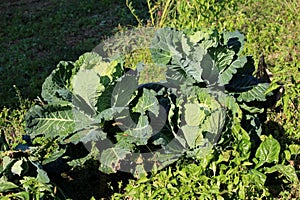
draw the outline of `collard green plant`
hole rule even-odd
[[[55,194],[54,190],[53,185],[50,184],[50,180],[46,172],[42,169],[40,165],[32,160],[29,155],[29,151],[25,152],[19,151],[7,151],[1,154],[0,177],[0,192],[1,196],[5,196],[4,199],[35,199],[50,198],[48,197],[54,198]]]
[[[214,31],[178,31],[167,27],[156,31],[149,47],[144,47],[150,49],[152,63],[145,63],[141,60],[134,70],[127,67],[122,55],[109,58],[103,57],[95,52],[82,55],[76,62],[60,62],[57,67],[44,82],[41,93],[46,104],[33,106],[28,113],[26,121],[28,134],[32,137],[43,136],[57,139],[65,144],[83,142],[91,153],[99,158],[101,163],[99,169],[104,172],[111,173],[119,170],[129,172],[138,177],[153,169],[161,169],[183,157],[201,158],[210,152],[211,148],[221,139],[225,141],[224,135],[232,135],[237,138],[241,129],[253,135],[259,134],[260,124],[259,114],[265,111],[261,105],[266,99],[265,93],[268,88],[268,83],[264,83],[253,76],[254,68],[254,63],[251,57],[239,56],[243,46],[243,37],[239,32],[229,33],[218,33]],[[160,82],[145,82],[142,75],[148,66],[163,68]]]

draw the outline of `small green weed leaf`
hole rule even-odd
[[[270,86],[265,92],[266,95],[271,94],[272,94],[272,90],[273,91],[283,86],[275,82],[272,82],[270,85]]]
[[[15,184],[4,179],[4,178],[3,176],[0,180],[0,193],[2,193],[12,191],[19,188],[20,187]]]
[[[4,132],[1,132],[0,135],[0,151],[8,151],[9,150],[9,146],[5,137],[5,136]]]
[[[52,153],[50,157],[44,160],[43,160],[42,164],[44,165],[48,163],[52,162],[56,160],[63,155],[66,151],[66,149],[60,149],[56,151],[53,153]]]
[[[288,162],[289,161],[291,160],[291,152],[288,150],[284,150],[285,158]]]
[[[37,180],[42,183],[49,183],[50,181],[49,176],[48,178],[47,172],[42,169],[38,168],[37,169],[37,174],[38,172],[37,176]]]
[[[260,187],[264,187],[266,179],[267,179],[267,176],[264,174],[260,172],[255,169],[253,169],[248,173],[250,173],[252,182],[256,184]]]
[[[262,113],[264,112],[264,108],[261,108],[253,106],[248,106],[247,104],[243,103],[244,104],[240,104],[240,108],[242,108],[242,109],[247,111],[253,114],[258,113]]]
[[[14,164],[15,160],[10,158],[11,157],[6,156],[2,158],[2,164],[1,162],[3,169],[3,171],[9,168]]]
[[[289,145],[289,149],[292,155],[296,155],[300,154],[300,145],[296,144],[291,144],[293,145]]]
[[[280,146],[279,142],[270,135],[270,136],[265,139],[260,145],[257,150],[255,156],[257,158],[258,162],[255,167],[256,168],[258,168],[262,166],[263,164],[268,163],[273,163],[273,162],[277,163],[279,159],[280,147]]]
[[[291,183],[295,183],[295,184],[299,183],[299,180],[294,167],[290,165],[286,165],[278,164],[270,168],[266,168],[265,173],[273,173],[277,171],[278,172],[284,175]]]
[[[7,195],[3,198],[5,199],[0,199],[2,200],[6,200],[6,199],[5,197],[7,197],[7,200],[18,198],[17,199],[27,200],[31,200],[30,196],[30,192],[28,191],[22,191],[20,192],[13,193],[9,195]]]
[[[13,166],[12,165],[11,171],[13,174],[17,174],[17,175],[21,176],[21,174],[23,170],[22,166],[23,162],[23,159],[19,159],[21,160],[16,161]]]
[[[238,147],[238,148],[241,153],[241,157],[245,159],[248,159],[250,155],[251,151],[251,141],[246,139],[242,139],[239,144]]]
[[[135,168],[135,170],[133,174],[135,178],[136,177],[137,178],[146,177],[147,173],[147,172],[144,167],[143,162],[142,164],[138,164]]]

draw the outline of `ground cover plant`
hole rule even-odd
[[[38,199],[43,198],[72,198],[88,199],[93,196],[97,199],[103,197],[117,199],[182,198],[225,199],[266,198],[295,199],[299,198],[299,112],[299,38],[296,33],[299,28],[299,16],[295,14],[299,6],[297,1],[266,2],[254,1],[229,2],[217,1],[146,1],[150,9],[148,17],[142,16],[136,4],[127,3],[139,23],[145,25],[151,24],[156,27],[172,27],[176,29],[160,29],[154,37],[150,51],[140,50],[131,52],[123,57],[103,58],[93,52],[79,56],[86,50],[74,52],[53,62],[51,70],[59,60],[78,60],[74,61],[61,62],[44,83],[40,100],[34,103],[22,100],[18,109],[3,109],[1,113],[1,194],[8,198]],[[263,52],[268,69],[274,74],[270,85],[264,80],[255,77],[254,68],[257,64]],[[117,97],[124,88],[125,82],[137,87],[126,94],[128,98],[114,98],[114,103],[106,100],[105,95]],[[284,89],[283,96],[268,110],[265,98],[269,100],[283,85]],[[70,122],[81,119],[81,125],[46,122],[49,116],[63,119],[67,117]],[[209,66],[213,69],[210,74],[205,74],[206,70],[195,68],[202,61],[222,64]],[[153,122],[159,122],[163,113],[169,114],[163,121],[169,123],[159,134]],[[241,76],[249,78],[247,91],[241,89],[236,80]],[[87,90],[79,80],[88,76],[94,77],[90,80],[92,90]],[[17,84],[17,99],[21,99],[25,89]],[[237,29],[245,36],[246,42],[242,42],[242,34],[223,32],[224,28],[233,32]],[[81,192],[77,189],[83,184],[75,184],[76,180],[86,183],[85,192]],[[27,117],[27,133],[31,133],[32,141],[25,136],[25,112]],[[80,12],[91,4],[82,2],[82,7],[76,11],[75,7],[70,6],[75,12]],[[103,139],[114,145],[99,148],[99,144]],[[174,85],[173,78],[177,82],[179,78],[191,84]],[[88,92],[97,90],[96,98],[89,98]],[[131,122],[124,118],[124,110],[131,115]],[[125,166],[128,173],[113,173]],[[35,86],[40,87],[46,73]],[[243,44],[244,52],[235,44]],[[208,60],[205,55],[217,55]],[[143,127],[145,135],[141,134],[139,126]],[[100,100],[108,103],[103,108]],[[253,54],[253,59],[243,56]],[[196,112],[198,106],[204,109]],[[223,117],[226,123],[219,123]],[[87,50],[91,50],[91,45],[87,45]],[[180,96],[177,91],[185,91]],[[192,94],[196,98],[186,98]],[[98,181],[94,182],[94,177],[98,177]],[[32,97],[40,92],[33,92]],[[104,174],[113,172],[112,176]],[[261,62],[258,66],[266,66]],[[157,78],[158,73],[164,75]],[[21,152],[13,151],[20,148]],[[124,125],[134,125],[125,128]],[[157,82],[149,85],[148,82]]]

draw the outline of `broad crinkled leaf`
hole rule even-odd
[[[89,125],[93,122],[89,116],[82,112],[76,109],[72,109],[71,107],[67,106],[47,106],[41,107],[36,105],[28,111],[26,118],[27,126],[28,133],[33,137],[38,135],[43,134],[47,137],[53,138],[57,136],[63,138],[67,136],[77,130],[84,128]]]
[[[208,116],[201,127],[201,131],[202,129],[205,133],[205,138],[206,138],[212,143],[216,143],[219,138],[224,126],[226,119],[226,115],[225,110],[221,109],[223,108],[219,108],[214,110],[213,110],[210,116]]]
[[[45,159],[42,161],[42,165],[45,165],[52,162],[56,160],[64,154],[65,154],[66,150],[67,149],[57,149],[53,154],[52,152],[50,157]]]
[[[244,35],[237,31],[233,32],[224,32],[223,34],[224,42],[227,46],[229,48],[235,51],[236,54],[239,54],[239,52],[242,52],[244,44]]]
[[[200,130],[199,126],[194,126],[184,125],[181,129],[184,135],[186,141],[189,147],[190,148],[194,148],[198,146],[201,142],[203,139],[203,137],[201,129]]]
[[[232,79],[233,75],[237,73],[237,69],[243,67],[247,61],[247,58],[245,57],[241,57],[243,58],[239,58],[230,64],[230,66],[221,70],[220,72],[220,76],[218,82],[219,84],[224,85],[228,84],[231,79]]]
[[[105,110],[104,110],[95,117],[95,122],[96,122],[100,123],[102,120],[109,121],[114,119],[118,117],[124,117],[129,115],[129,108],[127,107],[111,107],[113,108],[109,108]]]
[[[114,87],[113,91],[110,98],[111,98],[111,107],[126,107],[132,99],[135,94],[135,92],[138,88],[138,82],[136,78],[136,77],[130,75],[126,75],[119,79],[118,79],[117,83]]]
[[[164,152],[156,151],[151,159],[154,162],[155,168],[159,170],[162,169],[167,166],[175,162],[181,157],[183,153],[183,149],[181,149],[182,151],[176,153],[174,152]],[[172,143],[170,146],[171,146],[174,144]]]
[[[225,47],[220,47],[216,48],[213,48],[209,49],[209,52],[213,60],[215,60],[217,69],[219,70],[219,73],[221,73],[232,63],[235,53],[235,52]]]
[[[203,58],[203,56],[207,53],[202,47],[198,46],[194,48],[190,55],[188,55],[186,59],[187,59],[186,64],[184,67],[185,69],[185,73],[188,75],[192,76],[197,82],[201,82],[203,81],[202,78],[203,69],[201,66],[201,62]]]
[[[190,41],[194,44],[196,44],[200,46],[205,49],[208,49],[212,47],[217,47],[219,42],[217,36],[216,31],[211,29],[210,30],[200,31],[195,32],[194,34],[190,35],[189,36]]]
[[[182,38],[182,32],[174,30],[170,28],[164,28],[157,30],[157,31],[151,43],[151,47],[150,48],[152,56],[152,60],[156,63],[164,64],[168,64],[172,57],[182,54],[184,52],[178,52],[177,48],[178,44],[182,41],[179,40]]]
[[[234,97],[228,95],[223,93],[220,93],[218,96],[218,100],[226,109],[231,111],[233,116],[234,116],[234,119],[237,119],[239,122],[242,118],[242,111],[239,105],[236,101]]]
[[[106,138],[107,134],[97,126],[92,126],[87,128],[79,130],[73,135],[67,139],[67,142],[70,142],[76,144],[79,142],[87,143],[93,141],[98,141],[103,140]]]
[[[52,72],[45,80],[42,87],[42,91],[41,96],[42,94],[43,99],[49,103],[59,103],[63,101],[66,101],[71,102],[72,100],[72,96],[71,89],[72,91],[71,82],[72,77],[75,73],[79,69],[75,68],[74,63],[70,62],[61,61],[58,65],[56,69],[52,71]]]
[[[213,59],[209,53],[205,54],[201,62],[201,66],[203,69],[202,75],[202,79],[209,85],[215,84],[217,82],[219,74],[219,70],[216,65],[216,60]]]
[[[131,138],[131,142],[137,145],[146,145],[148,141],[148,140],[152,135],[153,133],[152,128],[149,124],[148,117],[144,115],[141,115],[136,126],[136,127],[130,129],[124,132],[129,136],[126,136]]]
[[[100,76],[92,70],[79,70],[74,77],[72,81],[73,89],[73,95],[77,97],[77,98],[74,98],[73,102],[77,108],[82,108],[84,112],[91,115],[91,116],[95,115],[96,111],[96,105],[98,98],[103,90],[104,90],[104,86],[100,83]],[[83,100],[84,101],[76,101],[74,100],[78,98]]]
[[[99,168],[102,172],[107,173],[112,173],[116,172],[121,169],[121,163],[126,157],[126,156],[131,154],[132,153],[128,150],[123,148],[116,147],[112,147],[103,151],[101,155],[100,160],[101,164]]]
[[[138,102],[134,108],[132,110],[135,112],[141,113],[142,115],[145,114],[146,111],[150,111],[151,112],[156,116],[158,116],[159,112],[159,103],[156,97],[157,94],[156,93],[154,90],[150,90],[145,88],[143,88],[143,93],[141,97],[142,98],[139,98]]]
[[[266,101],[266,98],[265,93],[269,86],[269,84],[267,83],[260,83],[256,85],[253,85],[251,89],[247,91],[240,93],[240,94],[237,100],[240,101],[244,101],[248,102],[257,100],[258,101]]]
[[[226,90],[233,93],[234,94],[238,94],[238,96],[237,100],[240,102],[244,101],[247,102],[256,101],[254,100],[261,101],[265,101],[266,97],[265,93],[269,87],[269,83],[259,83],[258,79],[257,79],[251,75],[242,75],[236,74],[232,79],[229,84],[225,85]]]
[[[98,74],[98,75],[103,77],[107,77],[111,80],[112,80],[116,77],[112,77],[117,74],[119,75],[121,70],[118,66],[117,68],[118,62],[116,61],[111,61],[111,62],[103,60],[101,56],[98,54],[94,52],[89,52],[80,56],[76,62],[74,63],[74,67],[75,66],[82,70],[91,70]]]
[[[185,120],[188,126],[198,126],[203,123],[204,118],[205,120],[206,115],[204,110],[202,109],[201,108],[199,104],[194,104],[188,103],[184,105],[185,110],[184,115]]]

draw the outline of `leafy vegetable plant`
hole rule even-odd
[[[82,142],[90,151],[89,157],[99,158],[101,164],[98,169],[110,174],[119,170],[129,172],[138,177],[144,175],[149,171],[163,168],[173,163],[182,157],[202,158],[211,152],[212,147],[221,139],[223,143],[230,143],[230,137],[241,138],[241,130],[250,135],[254,142],[260,143],[257,135],[261,130],[260,117],[264,112],[265,93],[269,85],[254,77],[253,73],[255,69],[253,59],[249,56],[239,56],[244,44],[243,37],[239,32],[227,32],[219,33],[213,30],[201,31],[180,31],[169,28],[163,28],[155,31],[150,46],[146,47],[150,49],[152,62],[143,63],[142,59],[134,69],[128,68],[122,54],[111,57],[103,57],[95,52],[83,54],[76,62],[60,62],[57,67],[48,77],[45,81],[42,88],[42,97],[45,103],[32,107],[26,116],[27,130],[31,137],[42,136],[59,140],[62,144],[78,143]],[[164,69],[160,75],[160,81],[152,82],[145,81],[145,72],[148,67]],[[263,165],[260,160],[258,164]]]
[[[52,185],[46,171],[43,170],[41,165],[32,157],[29,150],[23,151],[16,151],[8,150],[4,152],[1,152],[0,159],[0,193],[1,199],[34,199],[53,198],[57,195],[55,193],[56,188]],[[1,136],[1,150],[7,144],[5,140],[3,133]]]

